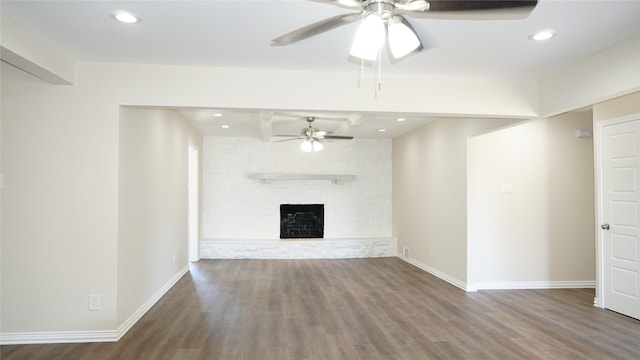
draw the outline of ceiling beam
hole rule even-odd
[[[261,133],[261,137],[264,142],[270,142],[273,135],[273,112],[261,111],[259,114],[260,127]]]
[[[362,114],[350,114],[347,118],[340,126],[335,132],[336,134],[349,136],[353,134],[354,130],[364,121],[365,116]]]
[[[59,85],[68,85],[73,84],[74,74],[74,61],[52,47],[46,42],[32,34],[18,24],[10,17],[3,14],[1,20],[0,55],[1,60],[41,79],[49,83]]]

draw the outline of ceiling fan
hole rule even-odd
[[[305,119],[309,125],[301,130],[299,135],[275,135],[279,137],[288,137],[288,139],[275,141],[278,142],[303,139],[304,141],[300,147],[304,152],[319,151],[323,149],[323,145],[320,140],[328,139],[347,140],[353,139],[353,136],[349,136],[329,135],[326,131],[322,131],[312,125],[315,119],[312,115],[305,118]]]
[[[421,41],[413,28],[404,15],[414,17],[457,19],[509,19],[526,18],[536,5],[537,0],[398,0],[312,0],[312,1],[330,4],[349,9],[357,10],[357,12],[338,15],[308,25],[285,34],[272,40],[272,46],[284,46],[359,20],[363,20],[357,31],[351,48],[350,55],[363,60],[374,61],[378,56],[379,50],[386,40],[392,61],[396,62],[423,49]]]

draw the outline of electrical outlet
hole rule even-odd
[[[407,247],[403,247],[403,256],[405,257],[409,257],[409,248]]]
[[[89,295],[89,310],[92,311],[96,311],[100,310],[100,295]]]

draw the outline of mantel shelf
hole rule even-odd
[[[261,180],[259,181],[263,182],[268,183],[272,181],[283,180],[331,180],[334,184],[340,181],[352,181],[356,179],[356,175],[346,174],[288,174],[290,173],[283,174],[261,173],[256,173],[254,174],[250,174],[247,176],[251,179]]]

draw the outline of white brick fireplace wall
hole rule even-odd
[[[320,153],[305,153],[299,150],[299,141],[272,143],[244,137],[205,137],[203,145],[203,215],[201,253],[202,258],[330,258],[396,256],[396,240],[391,237],[391,141],[387,139],[362,139],[328,142]],[[324,239],[279,239],[279,204],[307,204],[311,203],[325,204]],[[355,175],[354,180],[342,180],[335,184],[330,180],[298,179],[262,181],[249,177],[256,174],[297,175]]]

